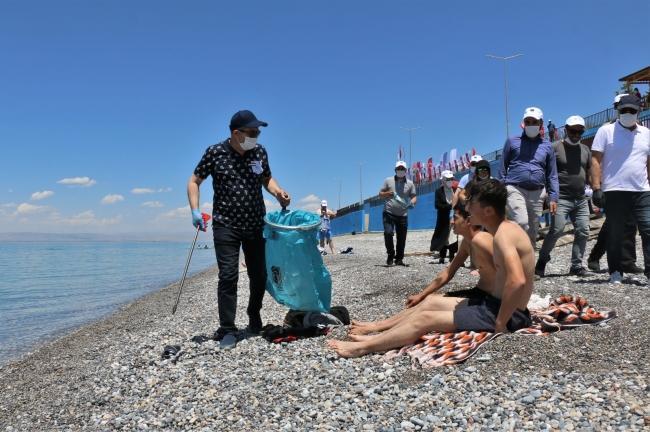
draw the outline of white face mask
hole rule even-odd
[[[396,172],[396,176],[399,178],[404,178],[406,175],[406,171],[402,170],[397,170]]]
[[[525,129],[525,134],[530,138],[534,138],[538,136],[540,131],[540,126],[534,125],[532,126],[525,126],[524,131]]]
[[[580,140],[579,140],[575,142],[573,142],[568,136],[565,138],[565,142],[571,145],[576,145],[580,143]]]
[[[619,117],[619,121],[624,127],[628,127],[629,128],[634,126],[637,122],[637,114],[626,113],[624,114],[620,114]]]
[[[241,148],[245,151],[247,151],[253,149],[257,144],[257,138],[245,137],[244,143],[240,143]]]

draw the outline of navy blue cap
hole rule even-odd
[[[230,131],[243,128],[248,128],[267,127],[268,123],[258,120],[252,112],[248,110],[241,110],[234,114],[230,122]]]
[[[639,109],[641,104],[641,100],[635,95],[628,94],[628,95],[623,96],[620,100],[617,106],[617,109],[620,110],[623,108],[629,107],[634,108],[638,110]]]

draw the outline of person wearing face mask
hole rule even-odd
[[[597,132],[592,145],[592,182],[593,194],[592,199],[595,205],[605,208],[607,220],[607,258],[611,283],[621,283],[624,272],[622,254],[626,224],[634,220],[641,236],[644,256],[644,273],[650,278],[650,184],[648,180],[650,169],[650,130],[638,124],[638,114],[640,110],[640,99],[634,95],[626,95],[621,98],[617,106],[618,120],[614,123],[604,125]]]
[[[544,277],[546,265],[551,258],[550,254],[559,238],[563,233],[567,219],[571,219],[574,229],[574,239],[572,251],[571,264],[569,271],[569,275],[585,276],[587,272],[583,266],[583,259],[589,232],[589,213],[588,200],[585,195],[585,188],[591,165],[591,153],[588,147],[580,142],[582,135],[585,130],[585,120],[579,116],[570,116],[565,123],[565,140],[552,144],[555,152],[559,183],[559,195],[557,210],[551,219],[549,232],[544,239],[535,268],[535,274],[539,277]]]
[[[441,185],[435,192],[435,196],[434,205],[437,212],[436,224],[433,235],[431,239],[430,248],[430,252],[441,252],[447,244],[450,233],[450,213],[452,209],[453,193],[452,185],[453,179],[453,172],[446,170],[441,173],[442,178]],[[444,258],[441,256],[440,260],[444,263]]]
[[[524,131],[521,135],[508,138],[503,148],[500,168],[496,178],[506,185],[508,194],[507,209],[508,218],[516,222],[528,233],[531,243],[535,247],[538,229],[538,220],[543,210],[542,193],[545,187],[549,198],[549,211],[553,216],[557,208],[558,194],[558,180],[555,153],[551,144],[548,140],[542,137],[543,117],[542,111],[536,107],[529,107],[524,111],[522,127]]]
[[[187,191],[194,226],[206,229],[199,210],[200,184],[211,175],[214,192],[212,218],[214,246],[219,269],[217,295],[218,303],[219,327],[215,333],[215,338],[223,349],[233,348],[239,339],[235,321],[240,247],[243,251],[249,277],[250,295],[247,311],[249,322],[247,333],[258,334],[263,325],[260,313],[267,277],[265,259],[265,241],[263,237],[264,217],[266,213],[262,187],[277,199],[281,206],[286,207],[290,202],[290,195],[280,187],[271,173],[266,149],[256,141],[261,128],[269,125],[265,122],[259,121],[251,111],[243,110],[234,114],[230,122],[230,138],[208,147],[188,182]]]
[[[397,265],[406,266],[407,265],[403,262],[408,223],[408,208],[415,206],[417,199],[415,186],[413,182],[406,178],[407,166],[404,161],[398,161],[395,166],[395,175],[386,178],[379,192],[380,197],[386,199],[383,212],[383,219],[385,246],[387,253],[387,259],[386,264],[391,267],[394,263]],[[397,239],[396,247],[394,244],[393,236],[395,232]]]

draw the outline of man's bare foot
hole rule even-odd
[[[328,346],[337,352],[339,356],[347,358],[358,357],[365,355],[368,352],[361,347],[362,343],[358,342],[349,342],[337,340],[329,340],[327,342]]]
[[[365,321],[351,320],[351,325],[354,326],[365,326],[370,325],[374,322],[370,321]]]
[[[348,332],[349,335],[366,335],[375,331],[374,327],[370,326],[371,325],[367,325],[365,326],[351,326]]]
[[[352,341],[359,342],[365,341],[375,336],[371,335],[353,334],[349,334],[348,336]]]

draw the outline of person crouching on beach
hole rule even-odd
[[[493,238],[491,234],[483,231],[481,226],[473,225],[469,214],[465,208],[465,204],[461,199],[454,209],[454,219],[453,230],[463,238],[458,252],[447,268],[440,272],[424,290],[408,297],[406,303],[406,309],[388,319],[372,322],[353,321],[350,330],[350,334],[360,335],[389,330],[422,311],[436,311],[447,302],[447,298],[437,294],[438,290],[449,283],[466,260],[469,255],[480,271],[480,278],[476,287],[472,289],[459,291],[458,295],[452,291],[446,295],[457,297],[480,297],[493,294],[496,270],[493,261]]]
[[[249,319],[248,332],[254,334],[260,333],[263,325],[260,314],[267,276],[265,260],[265,241],[262,234],[264,225],[265,207],[262,191],[263,186],[284,207],[290,203],[290,195],[281,188],[272,176],[266,149],[256,141],[261,132],[259,128],[268,126],[267,122],[259,121],[251,111],[243,110],[234,114],[230,122],[230,138],[208,147],[187,184],[187,192],[194,226],[205,228],[199,207],[200,185],[207,177],[212,176],[212,184],[214,192],[212,217],[214,246],[219,270],[217,295],[218,300],[219,327],[214,334],[223,349],[233,348],[238,340],[238,331],[235,323],[239,266],[239,252],[242,248],[250,283],[250,297],[247,311]]]
[[[506,331],[512,331],[531,326],[531,320],[527,305],[533,290],[533,279],[535,259],[533,247],[526,232],[518,224],[505,220],[507,196],[507,189],[497,180],[492,179],[471,185],[467,195],[467,207],[473,223],[485,227],[489,233],[493,235],[494,263],[496,270],[493,294],[473,299],[449,298],[441,298],[437,310],[428,310],[415,314],[389,330],[376,335],[350,335],[351,341],[330,340],[327,344],[343,357],[356,357],[371,353],[397,348],[416,342],[421,336],[430,332],[483,331],[499,333]]]

